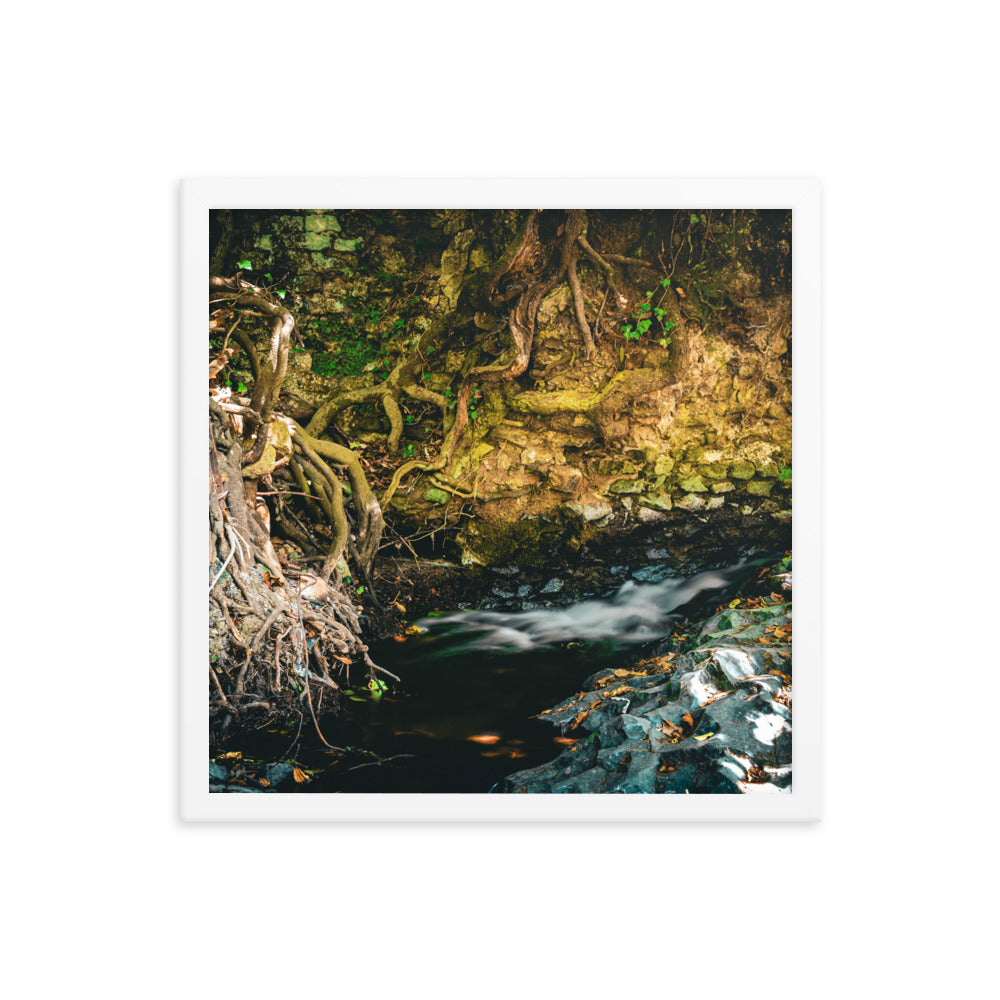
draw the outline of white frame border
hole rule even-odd
[[[187,821],[492,821],[513,822],[806,821],[819,819],[821,804],[821,536],[820,506],[821,386],[820,186],[816,180],[686,179],[542,179],[242,178],[183,180],[181,201],[180,588],[181,629],[180,814]],[[215,208],[564,208],[577,205],[589,208],[791,208],[793,212],[793,370],[795,699],[793,733],[793,790],[791,794],[699,795],[280,794],[238,795],[208,792],[208,698],[204,668],[207,640],[204,552],[204,379],[205,301],[209,268],[209,210]]]

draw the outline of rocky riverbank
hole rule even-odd
[[[513,793],[724,793],[791,792],[792,782],[792,706],[791,577],[789,558],[771,581],[778,588],[762,596],[732,601],[730,606],[687,630],[670,636],[632,667],[602,670],[586,680],[582,691],[541,714],[541,718],[565,732],[579,728],[589,732],[547,764],[510,775],[494,791]]]

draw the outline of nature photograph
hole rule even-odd
[[[381,793],[723,795],[792,793],[792,209],[686,207],[669,209],[211,209],[209,222],[208,333],[209,403],[208,779],[210,792],[296,795]]]

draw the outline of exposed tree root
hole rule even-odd
[[[581,210],[569,210],[563,229],[559,259],[554,268],[549,266],[539,234],[539,212],[532,212],[526,223],[521,241],[506,267],[495,278],[489,290],[490,305],[497,311],[516,298],[507,322],[513,350],[504,361],[495,364],[471,367],[464,376],[456,396],[455,418],[446,433],[437,458],[430,461],[415,460],[407,462],[398,468],[382,498],[383,509],[391,501],[404,477],[413,471],[440,472],[449,464],[468,424],[470,395],[474,384],[513,381],[525,373],[531,362],[538,309],[545,298],[565,277],[569,284],[586,357],[591,358],[596,352],[595,338],[585,314],[584,298],[577,270],[578,253],[581,247],[607,276],[608,286],[619,295],[614,268],[588,242],[586,236],[586,213]],[[363,399],[384,399],[393,375],[373,389],[339,395],[316,414],[309,426],[324,425],[336,411]],[[435,403],[447,412],[445,398],[421,388],[421,394],[413,397]],[[399,442],[394,429],[390,433],[389,444],[391,451]],[[604,302],[596,317],[599,328]],[[395,371],[405,371],[405,361]],[[404,390],[412,383],[401,383]]]
[[[284,704],[301,715],[303,702],[320,733],[316,708],[322,705],[323,691],[335,696],[339,688],[334,672],[359,662],[368,672],[398,677],[372,663],[362,636],[357,610],[339,578],[330,580],[347,552],[366,581],[382,535],[382,512],[354,452],[310,433],[274,412],[287,366],[288,344],[295,322],[288,310],[263,290],[239,278],[210,278],[212,297],[221,297],[224,315],[214,320],[215,326],[234,314],[260,316],[270,321],[270,343],[265,357],[260,355],[247,331],[229,327],[222,353],[230,352],[229,339],[243,348],[255,377],[249,401],[233,401],[221,392],[210,400],[209,599],[216,620],[210,668],[211,702],[229,714]],[[268,507],[257,497],[258,482],[285,465],[319,521],[330,526],[332,540],[318,575],[310,576],[284,568],[270,540]],[[340,475],[350,480],[354,525],[348,517]],[[278,522],[290,527],[296,517],[277,502]],[[299,524],[288,535],[308,543],[309,531]],[[288,426],[283,438],[270,432],[276,420]],[[291,454],[278,455],[278,443],[291,439]],[[211,368],[213,374],[221,370],[218,356]]]

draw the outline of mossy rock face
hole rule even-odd
[[[571,294],[567,285],[561,283],[555,290],[545,297],[539,306],[537,314],[537,323],[540,330],[551,324],[559,313],[567,309],[571,301]]]
[[[671,496],[668,494],[661,494],[656,496],[644,495],[639,497],[638,501],[641,506],[656,511],[667,511],[671,510],[673,505]]]
[[[755,495],[769,496],[775,483],[768,481],[753,481],[746,484],[746,488],[748,493]]]
[[[715,483],[711,484],[711,492],[718,494],[732,492],[735,488],[734,483],[727,481]]]
[[[702,492],[706,492],[708,488],[702,479],[699,475],[694,475],[682,480],[679,484],[680,488],[689,493]]]
[[[305,217],[305,228],[307,232],[325,233],[328,232],[341,232],[341,227],[339,221],[335,215],[324,213],[319,213]]]
[[[596,466],[596,471],[602,475],[633,475],[637,473],[637,468],[632,462],[620,459],[609,458],[600,460]]]
[[[424,495],[425,499],[440,504],[446,504],[450,502],[451,497],[447,492],[436,488],[431,488],[426,491]]]
[[[304,248],[313,251],[318,251],[326,249],[330,246],[331,241],[331,237],[325,233],[313,232],[306,232],[302,238],[302,244]],[[340,242],[348,242],[346,241],[337,241]]]
[[[470,522],[459,535],[457,540],[462,549],[462,562],[467,565],[476,564],[485,566],[502,565],[532,566],[545,564],[551,561],[553,550],[557,548],[561,530],[554,524],[537,518],[520,520],[505,524],[498,524],[484,521]]]
[[[675,461],[672,457],[662,456],[655,461],[653,472],[658,476],[664,476],[669,475],[673,470],[675,465]]]
[[[742,461],[735,461],[730,468],[729,475],[733,478],[744,480],[748,480],[752,478],[756,471],[754,465],[748,462]]]
[[[609,486],[609,492],[613,494],[631,494],[642,493],[646,488],[646,484],[641,480],[618,480]]]
[[[724,465],[704,465],[698,467],[697,473],[701,478],[716,481],[720,481],[726,478],[728,470],[728,466]]]

